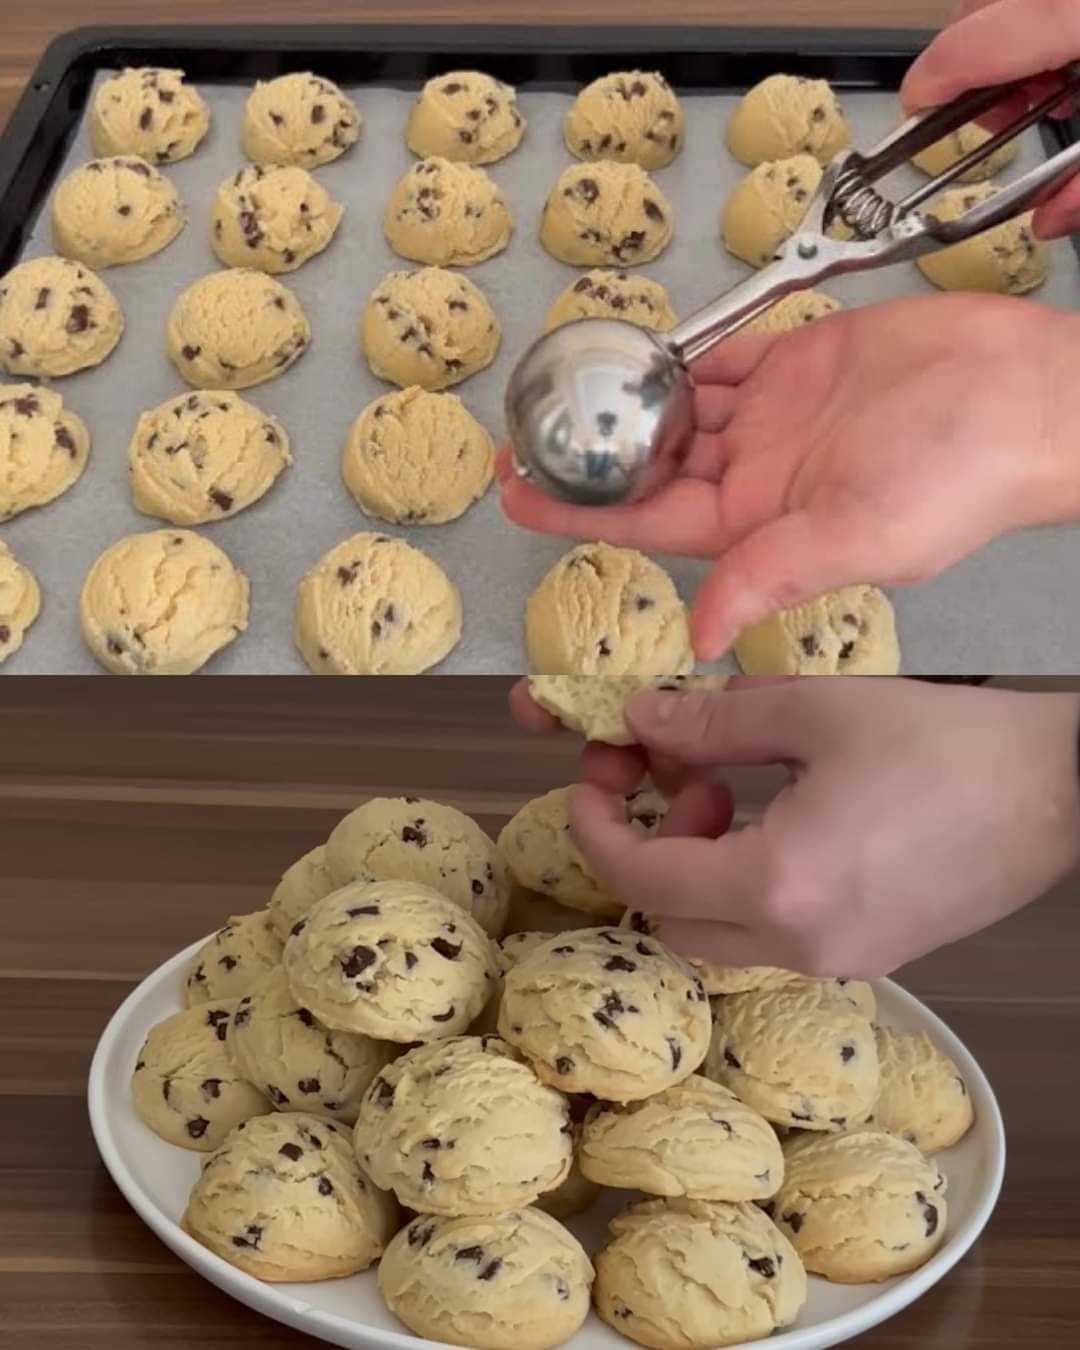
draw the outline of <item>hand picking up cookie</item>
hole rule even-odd
[[[644,676],[533,675],[528,677],[529,692],[534,702],[560,720],[567,728],[580,733],[588,740],[623,746],[633,744],[635,738],[627,726],[624,714],[625,704],[640,690],[649,688],[668,689],[696,688],[706,690],[721,690],[727,682],[727,676]]]

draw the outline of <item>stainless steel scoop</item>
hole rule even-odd
[[[872,184],[942,137],[990,110],[1021,87],[1015,84],[974,91],[949,104],[911,118],[869,152],[844,151],[829,163],[801,225],[766,267],[663,335],[618,320],[580,320],[552,331],[533,344],[513,371],[506,394],[506,413],[516,472],[553,496],[583,505],[610,505],[648,498],[676,475],[694,434],[694,395],[690,364],[783,297],[836,275],[890,265],[966,239],[1021,214],[1080,170],[1080,143],[1071,146],[950,223],[915,208],[1080,90],[1080,63],[1062,71],[1063,86],[947,170],[896,202],[881,195]],[[833,223],[845,225],[852,238],[830,238]]]

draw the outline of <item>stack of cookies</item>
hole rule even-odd
[[[682,959],[656,938],[648,915],[627,913],[572,844],[562,788],[524,805],[495,842],[455,808],[413,798],[371,800],[345,817],[326,840],[287,870],[265,910],[234,918],[200,950],[185,977],[185,1008],[152,1029],[134,1070],[134,1101],[142,1120],[170,1143],[206,1154],[182,1221],[187,1233],[233,1265],[264,1281],[313,1281],[357,1274],[378,1262],[377,1285],[389,1309],[416,1335],[463,1346],[543,1349],[571,1338],[592,1308],[621,1335],[657,1350],[715,1347],[764,1337],[799,1316],[811,1274],[846,1283],[877,1281],[921,1266],[944,1240],[946,1178],[928,1155],[955,1143],[972,1123],[971,1103],[956,1067],[925,1037],[877,1026],[874,991],[861,981],[811,979],[777,968],[736,969]],[[605,1191],[628,1193],[598,1250],[589,1252],[563,1222],[590,1210]],[[667,804],[651,792],[627,798],[627,818],[643,833],[658,830]]]

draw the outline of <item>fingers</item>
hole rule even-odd
[[[581,764],[582,781],[593,784],[599,788],[624,797],[636,790],[646,775],[647,765],[644,751],[638,746],[616,747],[596,742],[589,742],[584,746]]]
[[[740,922],[753,918],[755,896],[760,893],[765,862],[761,831],[751,827],[714,839],[669,837],[643,838],[626,823],[622,801],[590,784],[580,784],[571,792],[569,808],[573,836],[592,868],[630,907],[661,916]]]
[[[537,733],[550,733],[560,729],[561,723],[552,715],[535,703],[530,694],[527,679],[520,679],[512,687],[509,694],[510,709],[515,720],[525,729]]]
[[[697,780],[688,784],[673,797],[659,831],[660,837],[718,838],[730,829],[734,812],[734,801],[730,788],[724,783],[707,780]]]
[[[691,622],[693,646],[699,661],[716,660],[732,646],[739,632],[774,612],[806,601],[854,580],[870,581],[876,578],[860,575],[859,559],[841,519],[812,517],[807,512],[795,512],[766,523],[734,544],[716,563],[700,587],[695,598]]]
[[[723,341],[689,366],[696,384],[700,386],[717,385],[736,385],[742,383],[760,364],[776,341],[778,334],[757,334],[741,331]]]
[[[1048,240],[1063,237],[1080,229],[1080,176],[1071,180],[1046,203],[1037,209],[1033,218],[1033,228],[1036,236]]]
[[[787,960],[783,946],[771,933],[754,931],[732,923],[673,919],[659,920],[650,914],[650,929],[657,938],[672,950],[685,957],[704,960],[724,966],[745,967],[761,965],[786,966]]]
[[[647,691],[634,696],[625,712],[632,729],[653,757],[662,752],[684,766],[761,765],[799,761],[810,751],[816,734],[812,720],[807,716],[805,692],[800,681],[764,684],[751,689],[710,691],[690,688],[679,692]]]
[[[903,105],[909,112],[945,103],[966,90],[1027,78],[1058,69],[1067,61],[1080,57],[1080,7],[1072,0],[1001,0],[996,4],[979,8],[943,31],[918,58],[908,72],[900,91]]]

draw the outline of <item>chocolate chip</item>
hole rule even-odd
[[[212,488],[208,494],[210,501],[222,511],[228,511],[232,508],[234,501],[233,497],[217,488]]]
[[[812,657],[818,655],[820,651],[819,643],[815,634],[808,634],[799,639],[800,646],[807,657]]]
[[[290,935],[295,937],[296,936],[303,932],[307,925],[307,919],[300,919],[290,930]]]
[[[939,1212],[937,1206],[929,1202],[923,1192],[919,1191],[915,1193],[915,1198],[922,1208],[926,1224],[925,1235],[929,1237],[933,1236],[938,1229],[939,1221]]]
[[[597,645],[597,649],[599,657],[610,657],[612,653],[611,648],[606,638],[602,638]]]
[[[345,960],[341,962],[343,972],[347,978],[355,978],[377,961],[377,952],[371,947],[364,945],[357,945]]]
[[[651,199],[643,199],[643,209],[646,216],[650,219],[659,222],[663,222],[665,218],[662,209]]]
[[[456,945],[448,942],[441,937],[436,937],[430,944],[432,949],[445,959],[449,961],[456,960],[460,954],[462,949],[461,943]]]
[[[35,310],[40,311],[47,307],[51,293],[51,288],[44,287],[39,290],[35,303]]]
[[[471,1261],[479,1264],[483,1261],[486,1253],[483,1247],[478,1245],[473,1245],[456,1250],[454,1258],[455,1262],[460,1261]]]
[[[139,123],[139,127],[144,130],[149,130],[153,124],[153,112],[150,107],[146,107],[140,116]]]
[[[313,105],[311,112],[311,122],[316,125],[322,124],[326,118],[326,110],[324,104],[318,103]]]
[[[429,1225],[425,1227],[418,1222],[408,1229],[407,1236],[407,1242],[410,1247],[426,1247],[434,1232],[434,1225]]]
[[[855,648],[855,641],[850,641],[842,644],[838,654],[838,660],[843,661],[851,658]]]
[[[774,1278],[776,1274],[776,1264],[772,1258],[767,1256],[759,1258],[747,1258],[749,1268],[765,1278]]]
[[[247,1248],[258,1249],[264,1229],[257,1225],[248,1225],[241,1234],[232,1237],[232,1244],[239,1248]]]
[[[18,339],[9,338],[9,347],[10,355],[13,359],[17,359],[25,354],[25,348]]]
[[[459,82],[450,82],[442,86],[441,92],[448,95],[455,95],[467,87]]]
[[[610,971],[619,971],[629,973],[634,972],[637,968],[635,963],[620,955],[612,955],[604,964],[604,969]]]
[[[610,437],[613,433],[617,424],[617,416],[613,413],[609,411],[601,411],[596,414],[596,422],[601,436]]]
[[[438,1023],[445,1023],[450,1021],[455,1015],[455,1007],[452,1003],[444,1014],[432,1014],[431,1020]]]
[[[422,1165],[421,1180],[423,1183],[428,1185],[433,1184],[436,1178],[433,1170],[429,1162],[425,1160]]]
[[[268,1084],[266,1090],[267,1094],[275,1105],[280,1107],[289,1104],[289,1099],[287,1095],[274,1085]]]
[[[84,332],[91,326],[89,306],[80,304],[72,307],[66,326],[66,331],[70,334],[78,334]]]
[[[274,126],[280,126],[284,125],[286,119],[283,115],[275,111],[271,110],[269,114],[270,119]]]
[[[671,1054],[673,1070],[678,1070],[682,1057],[682,1047],[674,1038],[668,1037],[667,1042],[669,1046]]]
[[[132,206],[124,204],[117,207],[117,212],[120,216],[125,217],[130,216],[132,211]]]
[[[418,962],[418,958],[414,952],[406,950],[404,954],[406,969],[413,969]]]
[[[315,1019],[312,1013],[306,1008],[303,1007],[296,1010],[296,1015],[303,1024],[308,1027],[314,1027],[315,1023]]]
[[[579,180],[576,185],[577,195],[590,204],[594,202],[598,197],[600,192],[599,185],[595,179],[588,177]]]
[[[372,905],[360,906],[353,907],[346,911],[347,917],[354,918],[364,915],[369,916],[378,916],[381,910],[377,904]]]
[[[458,131],[459,138],[463,143],[470,144],[474,141],[474,133],[470,130],[461,127]]]
[[[842,1044],[840,1051],[841,1058],[844,1063],[850,1062],[855,1057],[856,1051],[854,1046],[850,1044]]]
[[[372,1086],[371,1092],[374,1100],[380,1104],[387,1105],[394,1100],[395,1087],[380,1075],[375,1080]]]
[[[411,825],[406,825],[401,832],[401,837],[403,842],[414,844],[420,848],[425,847],[429,841],[426,832]]]
[[[570,1073],[574,1067],[574,1062],[569,1056],[560,1056],[555,1059],[555,1067],[558,1074],[563,1075]]]
[[[450,298],[447,303],[449,311],[468,311],[469,307],[466,301],[456,298]]]
[[[616,1028],[615,1018],[622,1013],[635,1011],[632,1005],[625,1005],[618,993],[612,991],[607,994],[601,1007],[593,1012],[592,1016],[604,1029],[612,1030]]]
[[[300,1092],[309,1095],[316,1094],[321,1091],[321,1084],[319,1079],[313,1077],[308,1079],[299,1080],[297,1085]]]
[[[196,1117],[187,1121],[185,1127],[187,1134],[193,1139],[199,1139],[203,1137],[209,1127],[210,1122],[202,1117]]]
[[[802,1215],[793,1211],[789,1213],[781,1215],[781,1222],[788,1226],[794,1234],[798,1234],[802,1227],[804,1220]]]
[[[843,1116],[839,1116],[830,1118],[831,1123],[842,1129],[847,1125],[847,1118]]]
[[[279,1147],[279,1153],[292,1161],[299,1161],[303,1155],[303,1150],[299,1145],[288,1142]]]
[[[741,1064],[738,1059],[729,1049],[725,1048],[723,1052],[723,1057],[725,1064],[734,1069],[741,1070]]]

